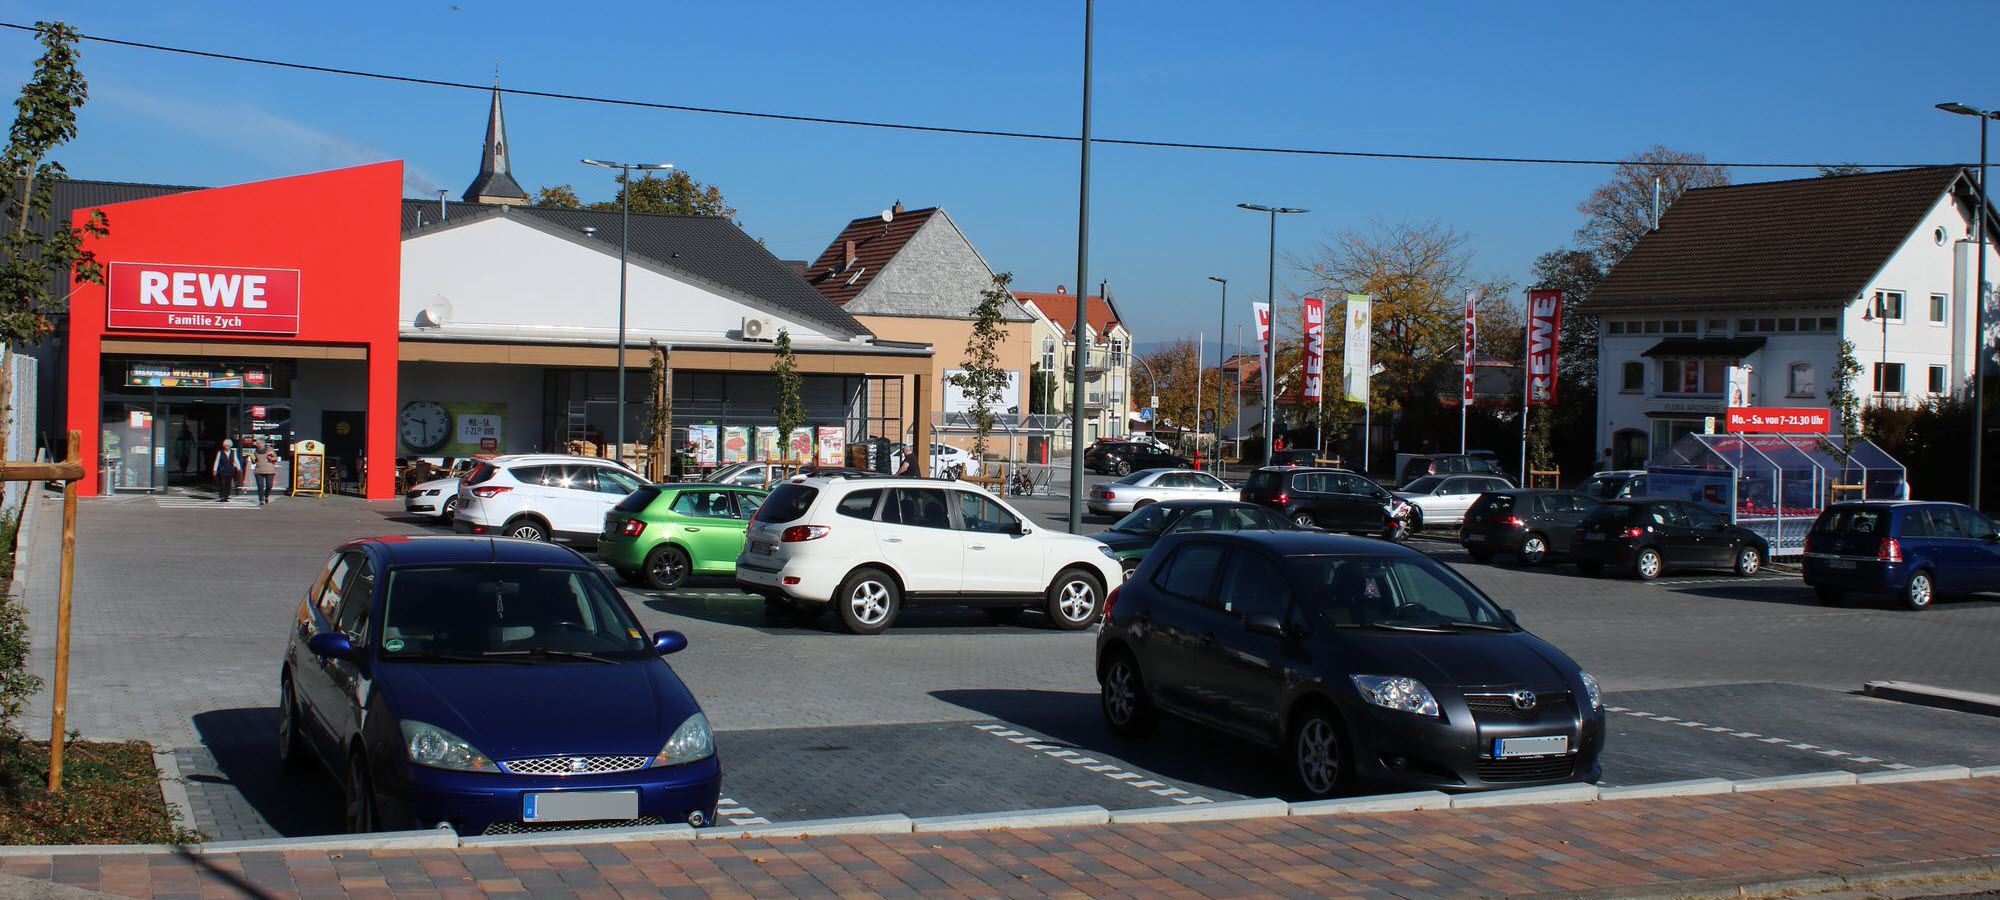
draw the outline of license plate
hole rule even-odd
[[[1486,537],[1482,534],[1474,533],[1463,534],[1462,539],[1467,542],[1482,542]]]
[[[1555,736],[1500,738],[1495,741],[1494,756],[1500,758],[1562,754],[1568,752],[1568,738],[1565,734]]]
[[[529,793],[523,797],[523,821],[530,822],[614,820],[638,819],[638,792],[631,790],[618,791],[576,791]]]
[[[752,542],[751,551],[753,554],[764,555],[770,555],[775,553],[777,548],[773,544],[762,542]]]
[[[1826,561],[1829,568],[1838,569],[1854,569],[1858,566],[1854,560],[1847,560],[1835,559]]]
[[[1600,534],[1592,533],[1578,533],[1576,539],[1583,541],[1591,541],[1602,540],[1604,536]]]

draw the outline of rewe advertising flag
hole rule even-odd
[[[1271,322],[1271,306],[1269,302],[1263,301],[1253,301],[1252,303],[1258,338],[1261,353],[1268,355],[1269,349]]]
[[[1465,302],[1463,337],[1463,362],[1461,404],[1462,409],[1469,408],[1474,401],[1476,382],[1476,295],[1473,291],[1467,291]]]
[[[1554,289],[1529,291],[1527,351],[1527,403],[1532,406],[1554,406],[1556,399],[1556,381],[1561,313],[1562,291]]]
[[[1304,332],[1302,398],[1308,400],[1320,400],[1322,396],[1324,345],[1325,308],[1323,298],[1302,298]]]
[[[1346,312],[1343,374],[1344,390],[1348,401],[1366,403],[1369,399],[1369,380],[1372,366],[1371,356],[1372,301],[1370,295],[1348,294],[1346,298]]]

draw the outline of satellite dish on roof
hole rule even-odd
[[[886,209],[881,212],[880,217],[885,224],[893,221],[894,216],[893,211],[889,209]]]
[[[443,327],[449,320],[452,310],[452,306],[449,300],[441,295],[435,295],[418,314],[418,325],[426,327]]]

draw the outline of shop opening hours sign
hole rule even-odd
[[[1733,432],[1781,432],[1826,433],[1830,431],[1830,409],[1822,408],[1732,407],[1727,410],[1727,430]]]
[[[301,307],[299,269],[286,269],[142,263],[113,261],[107,270],[107,328],[214,333],[298,334]]]

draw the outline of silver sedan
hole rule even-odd
[[[1237,489],[1206,473],[1188,469],[1147,469],[1131,473],[1115,481],[1099,484],[1091,489],[1086,499],[1086,505],[1092,513],[1101,515],[1122,514],[1159,501],[1194,498],[1210,498],[1240,499]]]

